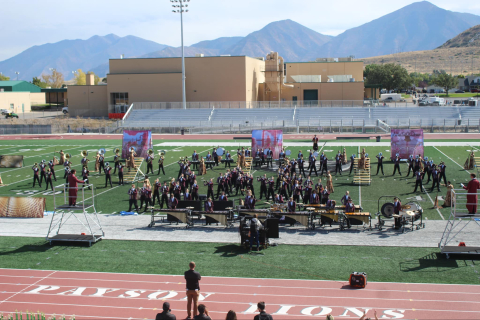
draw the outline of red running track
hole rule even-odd
[[[369,310],[368,315],[372,317],[375,308],[379,319],[480,319],[480,285],[457,285],[390,283],[369,283],[365,289],[352,289],[344,282],[328,281],[203,277],[200,283],[203,301],[210,313],[212,319],[223,319],[230,308],[236,311],[238,319],[253,319],[257,301],[265,301],[269,312],[277,319],[325,319],[325,315],[330,313],[337,319],[359,319],[364,310]],[[0,313],[7,314],[16,310],[40,311],[49,314],[75,315],[75,319],[154,319],[164,301],[170,301],[172,312],[180,319],[185,319],[186,313],[185,287],[183,276],[128,274],[34,270],[0,269]]]

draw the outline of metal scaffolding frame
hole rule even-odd
[[[452,199],[451,212],[441,239],[439,243],[439,247],[442,253],[446,254],[447,258],[448,258],[450,254],[480,254],[480,244],[477,246],[464,246],[452,245],[452,241],[465,230],[467,226],[473,223],[480,227],[480,214],[470,214],[466,208],[467,202],[467,195],[479,195],[476,193],[468,193],[463,189],[453,189]],[[478,200],[477,203],[471,203],[478,206]]]
[[[96,242],[103,238],[105,234],[98,218],[95,206],[95,197],[94,186],[90,184],[77,187],[77,202],[75,206],[69,205],[69,191],[71,188],[66,184],[54,186],[54,210],[47,234],[46,239],[50,244],[55,241],[61,241],[84,242],[91,244]],[[62,229],[69,221],[72,217],[83,226],[83,230],[73,233],[61,233]],[[64,194],[56,194],[58,190],[62,190]]]

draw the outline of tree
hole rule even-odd
[[[10,77],[6,76],[5,76],[2,74],[0,74],[0,81],[6,81],[10,80]]]
[[[32,85],[33,84],[41,88],[45,88],[47,87],[47,83],[46,82],[42,82],[40,78],[36,77],[33,77],[32,81]]]
[[[369,85],[381,84],[384,88],[388,90],[397,89],[402,89],[410,87],[413,83],[412,79],[405,68],[400,65],[392,64],[387,64],[383,65],[368,65],[365,69],[364,74],[366,78],[366,83]]]
[[[449,90],[453,88],[454,88],[458,85],[458,81],[454,76],[444,73],[440,73],[434,78],[433,83],[438,86],[443,88],[445,91],[448,98]]]
[[[64,77],[62,73],[57,71],[53,69],[51,74],[42,74],[42,78],[47,85],[48,87],[57,88],[61,88],[64,82]]]
[[[75,75],[75,84],[78,85],[86,85],[86,74],[80,69],[78,69]],[[100,82],[100,78],[92,72],[90,71],[86,73],[89,74],[94,74],[94,85],[96,85]]]

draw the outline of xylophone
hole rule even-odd
[[[298,208],[305,207],[310,207],[315,208],[315,211],[326,210],[328,209],[326,205],[324,204],[304,204],[300,203],[296,205]],[[339,204],[335,206],[335,209],[344,211],[346,206],[341,204]],[[360,212],[364,209],[359,205],[355,205],[355,212]]]
[[[191,213],[197,215],[203,215],[207,218],[205,224],[218,223],[223,224],[226,228],[234,226],[233,225],[233,212],[231,211],[215,211],[211,212],[203,211],[195,211]]]
[[[151,222],[148,226],[149,227],[153,227],[155,224],[155,217],[161,217],[163,222],[165,217],[161,216],[155,215],[156,211],[167,215],[167,221],[171,223],[172,222],[177,222],[177,225],[180,221],[181,222],[186,224],[186,228],[190,227],[194,225],[193,220],[192,218],[191,220],[191,211],[190,207],[185,209],[152,209]]]
[[[235,161],[232,159],[223,159],[222,158],[221,163],[227,163],[225,162],[229,163],[233,163]]]

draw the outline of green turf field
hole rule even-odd
[[[0,237],[0,268],[25,268],[48,270],[64,270],[154,274],[183,274],[189,261],[195,261],[200,272],[205,276],[247,277],[328,280],[347,281],[351,272],[358,271],[367,272],[369,281],[435,283],[479,284],[480,260],[472,260],[472,256],[447,259],[435,249],[428,248],[378,247],[343,246],[307,246],[279,245],[257,253],[247,254],[244,249],[236,244],[131,241],[102,240],[91,247],[79,246],[51,246],[41,238]]]
[[[1,141],[0,146],[0,154],[11,155],[24,155],[24,168],[0,169],[0,173],[5,185],[0,187],[0,196],[42,196],[47,198],[47,210],[53,210],[53,196],[51,191],[45,191],[45,186],[32,188],[33,176],[32,168],[33,163],[52,159],[54,152],[62,149],[73,156],[71,160],[75,169],[80,170],[81,151],[87,149],[90,153],[89,158],[93,159],[96,151],[100,148],[107,148],[106,160],[113,164],[113,150],[121,145],[120,140],[23,140],[21,141]],[[365,149],[372,159],[372,176],[373,180],[371,186],[358,186],[352,184],[353,175],[349,176],[347,171],[341,176],[334,176],[334,192],[330,198],[339,201],[348,189],[356,204],[361,204],[365,211],[376,214],[378,206],[378,198],[383,195],[394,195],[400,197],[403,203],[408,202],[412,196],[422,196],[422,203],[426,219],[438,219],[447,218],[450,212],[448,208],[438,210],[433,208],[432,199],[437,195],[436,191],[430,192],[431,182],[425,186],[427,192],[412,193],[415,183],[412,174],[406,179],[407,167],[406,163],[401,165],[403,176],[392,176],[393,170],[393,164],[388,161],[384,162],[385,176],[376,176],[376,154],[383,152],[384,156],[389,157],[389,147],[369,147]],[[105,187],[105,176],[93,172],[94,160],[89,165],[91,171],[90,180],[94,185],[96,194],[95,203],[97,212],[108,213],[124,211],[128,209],[128,185],[122,186],[117,186],[118,176],[112,176],[113,188]],[[469,147],[425,147],[425,155],[436,162],[445,161],[447,168],[447,178],[458,188],[460,183],[469,180],[469,175],[462,167],[467,156]],[[178,176],[178,161],[180,156],[190,156],[195,148],[200,155],[206,155],[207,151],[211,151],[212,147],[194,147],[188,146],[166,147],[155,147],[156,152],[161,149],[167,150],[165,161],[165,166],[166,175],[157,176],[156,159],[154,165],[155,173],[151,178],[152,183],[158,176],[162,182]],[[206,194],[206,189],[201,181],[217,177],[220,172],[226,172],[223,165],[212,170],[208,170],[206,176],[197,176],[201,194]],[[327,144],[323,150],[331,160],[341,147],[331,147]],[[270,169],[259,169],[253,173],[255,177],[265,174],[276,177],[276,173]],[[64,184],[62,167],[56,166],[57,181],[54,185]],[[347,155],[354,153],[358,155],[362,142],[356,147],[347,147]],[[309,147],[293,147],[289,148],[295,156],[301,148],[305,155]],[[258,199],[260,191],[260,183],[255,181],[255,191]],[[439,195],[445,195],[446,188],[442,187]],[[233,156],[236,147],[228,147]],[[154,141],[155,145],[166,141]],[[242,198],[240,194],[232,199]],[[261,201],[259,207],[266,207]],[[312,177],[315,184],[318,178]]]

